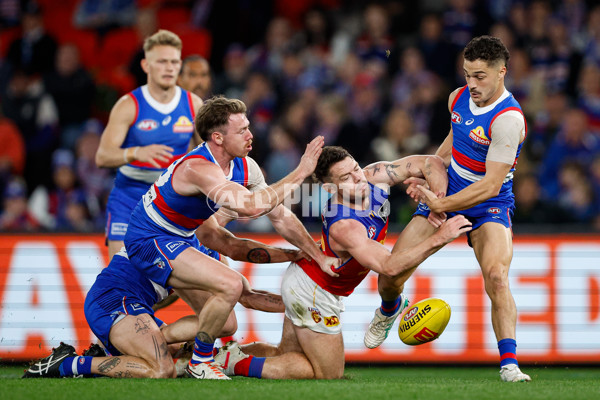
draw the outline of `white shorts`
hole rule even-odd
[[[316,332],[328,334],[337,334],[341,333],[341,321],[340,314],[344,311],[343,296],[334,295],[326,291],[319,286],[304,272],[300,266],[292,262],[289,266],[283,278],[281,290],[283,301],[285,305],[285,314],[295,326],[304,327]]]

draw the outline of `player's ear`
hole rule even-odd
[[[214,131],[211,135],[212,140],[215,144],[219,145],[222,145],[223,141],[223,134],[217,131]]]
[[[140,64],[142,68],[142,69],[147,75],[149,72],[148,61],[144,58],[140,61]]]

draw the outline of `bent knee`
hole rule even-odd
[[[500,291],[507,290],[509,286],[508,274],[503,271],[503,268],[499,267],[500,268],[495,268],[489,271],[484,277],[486,290],[489,292],[491,291],[494,292]]]
[[[153,374],[152,378],[159,379],[164,379],[171,378],[175,377],[175,366],[173,360],[169,358],[158,364],[153,370]]]

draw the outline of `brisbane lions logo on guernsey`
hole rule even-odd
[[[461,124],[462,122],[462,116],[458,113],[455,111],[453,111],[451,117],[451,121],[457,124]]]
[[[375,235],[376,231],[376,227],[374,226],[369,226],[368,231],[368,235],[370,239],[373,239]]]

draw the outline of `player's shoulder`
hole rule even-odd
[[[351,240],[354,236],[358,235],[362,238],[362,234],[361,230],[365,230],[364,225],[356,219],[351,217],[342,217],[340,218],[334,218],[329,227],[329,235],[339,242],[346,242],[346,240]]]
[[[448,108],[451,110],[453,104],[457,97],[462,91],[467,89],[466,86],[462,86],[462,87],[457,88],[453,91],[450,94],[448,100]]]
[[[138,106],[136,101],[130,93],[128,93],[120,97],[114,105],[111,111],[111,117],[123,118],[133,120],[137,114],[137,110]]]

